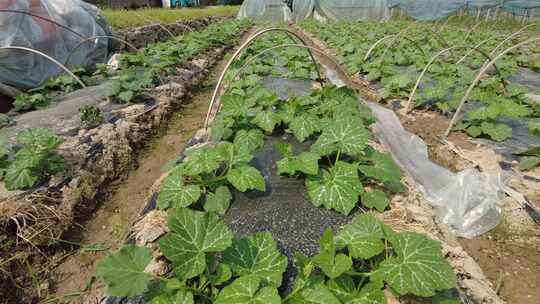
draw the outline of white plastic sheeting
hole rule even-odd
[[[24,14],[0,12],[0,47],[17,46],[35,49],[44,53],[63,63],[72,51],[83,39],[95,36],[110,35],[109,27],[97,8],[80,0],[43,0],[39,1],[23,0],[1,0],[0,9],[5,9],[29,12],[56,21],[81,35],[79,36],[50,22]],[[60,68],[41,56],[20,50],[0,50],[0,82],[22,89],[27,89],[37,87],[49,78],[57,76],[61,72]],[[109,42],[105,39],[100,39],[96,41],[89,41],[81,46],[70,60],[70,67],[83,66],[94,63],[106,62]]]
[[[435,20],[443,18],[455,13],[466,5],[464,0],[393,0],[391,4],[393,7],[397,7],[404,11],[411,17],[416,20]]]
[[[338,20],[384,20],[390,17],[389,5],[387,0],[317,0],[315,7],[317,13],[326,19],[333,21]]]
[[[312,16],[313,13],[315,8],[315,4],[316,0],[294,0],[293,3],[292,15],[295,22],[299,22]]]
[[[474,169],[467,169],[457,173],[452,172],[430,161],[426,144],[417,136],[406,131],[393,111],[373,103],[368,104],[377,120],[374,129],[376,136],[381,142],[392,154],[395,160],[415,181],[429,202],[433,205],[441,221],[449,226],[458,237],[472,238],[478,236],[492,229],[498,225],[501,219],[501,211],[498,203],[505,197],[500,172],[486,173]]]
[[[246,18],[261,19],[268,20],[274,22],[287,22],[291,20],[291,12],[288,6],[281,0],[245,0],[240,9],[238,14],[238,18]]]

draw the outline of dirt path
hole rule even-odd
[[[188,140],[192,137],[195,132],[202,127],[211,95],[219,72],[226,62],[222,61],[211,71],[209,79],[205,81],[201,87],[193,91],[193,97],[181,110],[174,114],[167,127],[152,139],[140,157],[137,168],[123,181],[114,186],[114,193],[101,206],[90,219],[82,223],[77,243],[81,244],[82,248],[64,260],[51,274],[52,279],[55,283],[56,294],[50,297],[49,303],[99,303],[103,293],[103,285],[95,279],[95,267],[98,261],[102,260],[110,251],[114,251],[120,247],[129,228],[147,202],[150,189],[154,183],[163,173],[163,167],[180,154]]]

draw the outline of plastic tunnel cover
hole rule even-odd
[[[54,24],[44,20],[24,14],[9,12],[0,12],[0,46],[22,46],[38,50],[54,58],[60,62],[64,62],[69,54],[79,43],[84,38],[96,36],[110,35],[111,31],[107,23],[96,7],[79,0],[66,1],[62,0],[44,0],[38,1],[39,5],[33,5],[35,1],[25,0],[13,0],[6,3],[0,3],[0,9],[14,10],[28,12],[50,19],[69,28],[80,35],[79,36]],[[31,53],[15,50],[0,51],[0,82],[23,89],[35,88],[49,78],[57,76],[61,70],[46,59]],[[80,47],[71,59],[69,68],[106,62],[108,53],[108,41],[104,38],[91,43],[87,43]]]

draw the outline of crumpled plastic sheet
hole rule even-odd
[[[434,206],[441,221],[449,226],[457,236],[468,238],[474,238],[492,229],[498,225],[501,219],[501,210],[498,204],[504,197],[503,186],[500,173],[482,173],[475,169],[467,169],[457,173],[452,172],[430,161],[426,144],[417,136],[406,131],[393,111],[373,103],[368,104],[377,120],[373,130],[380,141],[392,154],[395,160],[403,170],[413,178],[429,202]]]
[[[501,211],[499,203],[505,196],[501,173],[483,173],[474,168],[455,173],[432,162],[429,158],[427,146],[421,138],[405,130],[395,113],[391,110],[375,103],[367,103],[377,121],[374,125],[374,133],[377,138],[398,164],[416,183],[418,187],[435,209],[441,222],[448,225],[456,236],[468,238],[473,238],[487,232],[497,226],[501,220]],[[325,67],[325,74],[330,81],[337,86],[345,85],[330,68]]]
[[[67,26],[85,38],[82,38],[67,30],[47,21],[24,14],[0,12],[0,47],[17,46],[31,48],[43,52],[63,64],[69,55],[83,39],[98,36],[111,35],[111,29],[97,7],[79,0],[44,0],[38,1],[24,0],[0,0],[0,9],[8,9],[29,12],[53,20],[58,23]],[[39,55],[20,50],[1,50],[0,55],[0,82],[24,90],[37,87],[50,78],[59,75],[61,69],[49,60]],[[70,59],[69,68],[81,66],[87,66],[97,63],[104,63],[107,59],[109,41],[103,38],[97,40],[89,41],[80,46]]]

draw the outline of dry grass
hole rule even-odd
[[[234,16],[238,11],[240,6],[213,6],[215,7],[193,8],[171,9],[156,8],[133,10],[120,10],[104,9],[103,12],[114,29],[119,29],[145,25],[157,22],[165,24],[172,23],[179,21],[193,20],[209,16]]]

